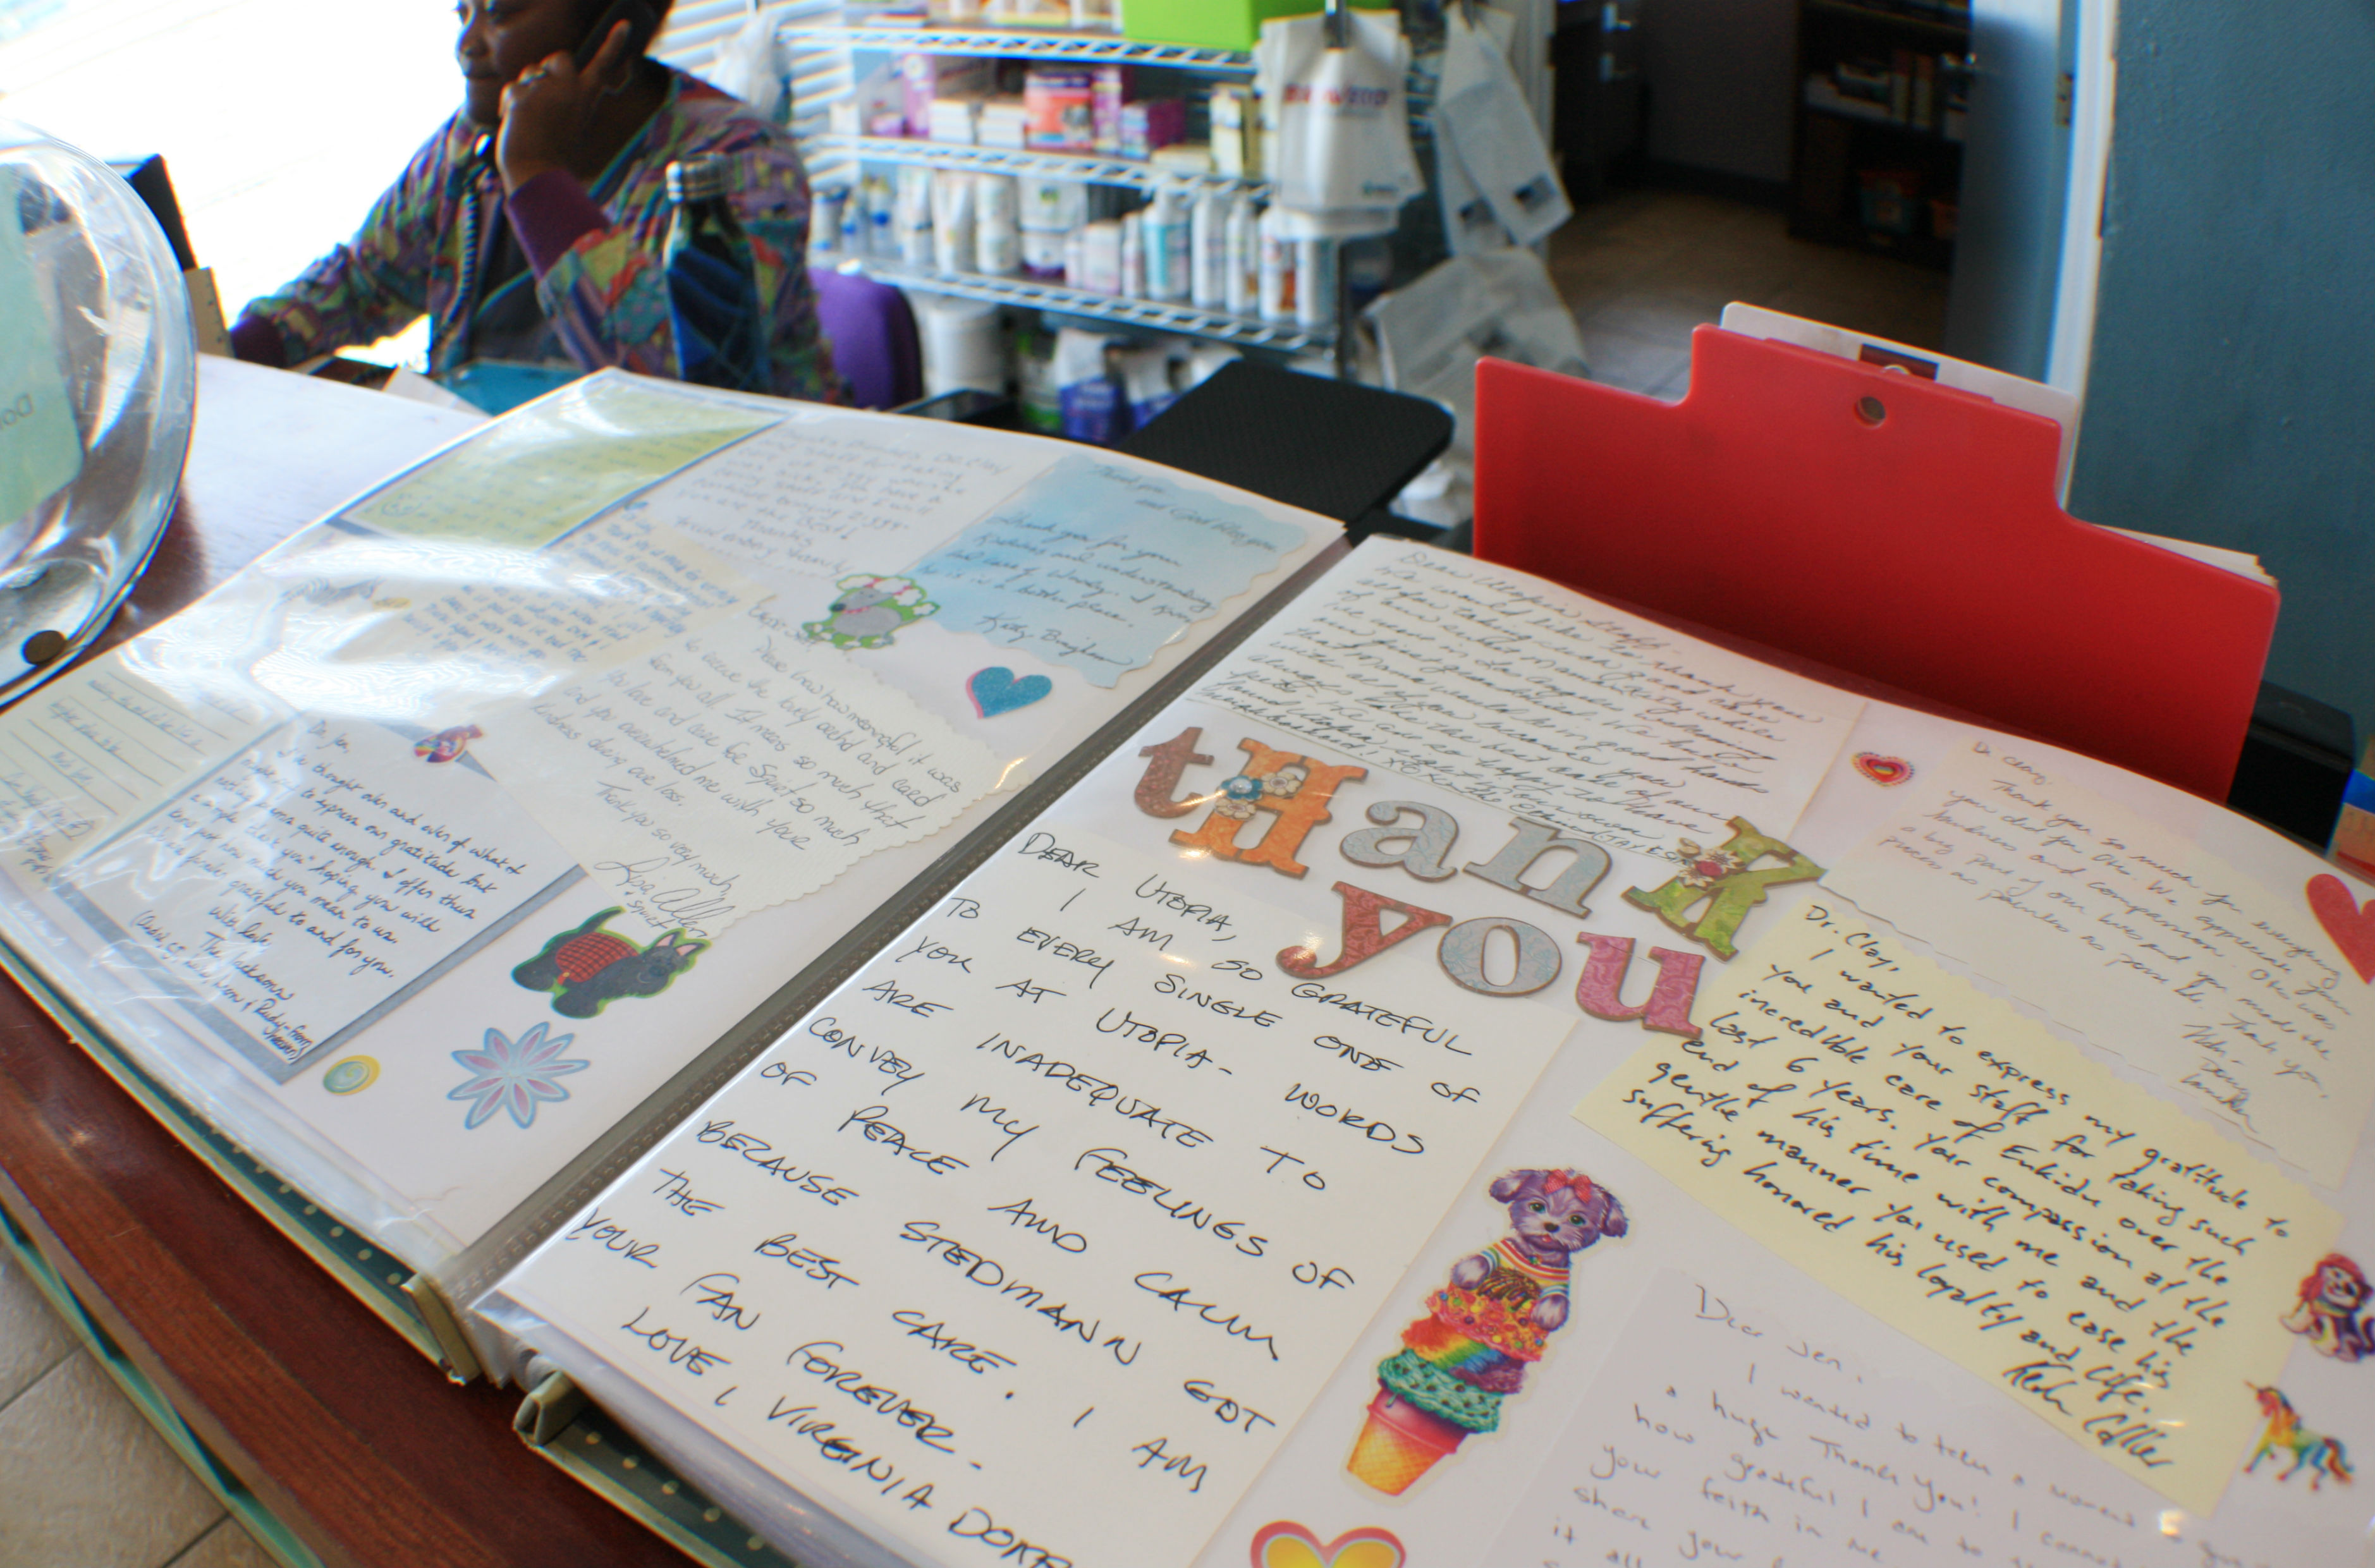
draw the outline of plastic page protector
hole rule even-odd
[[[0,167],[0,525],[14,521],[77,477],[82,466],[82,447],[58,363],[54,339],[23,237],[18,199],[18,170]]]
[[[2260,1416],[2241,1390],[2277,1383],[2293,1339],[2282,1321],[2341,1221],[2310,1193],[2207,1126],[2101,1067],[2042,1027],[1871,926],[1852,904],[1818,897],[1734,961],[1695,1008],[1705,1039],[1649,1045],[1601,1082],[1575,1114],[1793,1265],[2007,1393],[2016,1404],[2190,1511],[2210,1515]]]
[[[419,537],[453,537],[531,548],[547,543],[635,492],[778,420],[775,413],[716,401],[642,379],[607,372],[575,383],[495,422],[348,510],[345,517],[387,532]]]

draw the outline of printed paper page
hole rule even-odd
[[[32,269],[21,225],[18,167],[0,168],[0,518],[13,523],[78,476],[83,459],[81,439],[60,367],[61,357],[43,299],[43,281]]]
[[[820,578],[897,571],[977,519],[1067,450],[1056,442],[1027,442],[941,421],[798,408],[776,426],[713,456],[628,504],[636,513],[695,536],[719,553],[747,566]]]
[[[2329,1185],[2339,1183],[2375,1102],[2375,1004],[2295,889],[2265,888],[2184,837],[1988,741],[1956,753],[1883,827],[1826,875],[1826,883],[1876,914],[2000,982],[2097,1043],[2157,1076]],[[2303,882],[2320,868],[2304,855]]]
[[[1180,483],[1157,468],[1068,454],[989,515],[917,565],[912,573],[939,606],[939,624],[1074,668],[1095,686],[1111,687],[1191,625],[1204,619],[1305,542],[1301,530],[1238,501]]]
[[[1494,1141],[1570,1025],[1561,1011],[1523,999],[1495,999],[1489,1049],[1447,1028],[1379,1032],[1349,1020],[1339,998],[1300,997],[1275,984],[1275,953],[1321,936],[1196,860],[1148,855],[1072,827],[1045,823],[1007,848],[870,963],[505,1280],[502,1290],[783,1479],[925,1562],[963,1557],[964,1539],[1017,1540],[1081,1568],[1155,1568],[1189,1562],[1322,1385]],[[1441,1012],[1441,982],[1374,976],[1361,989],[1381,1015]]]
[[[2270,1568],[2244,1533],[2163,1509],[2143,1490],[2071,1462],[2056,1439],[2015,1412],[1942,1396],[1934,1385],[1882,1377],[1837,1326],[1790,1324],[1747,1290],[1664,1270],[1617,1337],[1603,1369],[1508,1520],[1486,1562],[1544,1568],[1603,1568],[1603,1564],[1749,1563],[1760,1568],[1822,1568],[1861,1562],[1892,1568],[2008,1568],[2051,1562],[2145,1568]],[[2350,1532],[2322,1532],[2322,1556],[2295,1525],[2284,1562],[2348,1562],[2357,1552]],[[2235,1387],[2232,1401],[2256,1411],[2251,1390]]]
[[[261,693],[216,690],[187,682],[177,690],[159,678],[162,671],[135,669],[148,649],[114,650],[54,679],[0,716],[0,851],[11,871],[44,879],[175,792],[200,771],[234,754],[286,715],[284,711]]]
[[[744,914],[814,892],[872,853],[934,833],[999,784],[999,760],[835,650],[803,639],[801,628],[762,606],[603,674],[567,682],[538,700],[487,713],[475,749],[514,795],[650,930],[709,938]]]
[[[2276,1384],[2292,1340],[2280,1321],[2340,1229],[2339,1217],[2274,1169],[1870,925],[1840,900],[1803,903],[1699,993],[1700,1042],[1647,1046],[1585,1099],[1575,1114],[1787,1260],[1970,1370],[2076,1441],[2189,1510],[2210,1513],[2256,1420],[2236,1389]]]
[[[777,420],[774,412],[699,395],[668,383],[606,372],[588,378],[489,424],[465,442],[346,510],[344,517],[389,533],[527,547],[542,545],[632,493]]]
[[[215,769],[110,847],[81,858],[57,885],[61,897],[115,949],[113,960],[146,972],[227,1046],[281,1080],[527,914],[578,875],[576,866],[467,758],[450,759],[379,725],[300,718]]]
[[[1861,700],[1684,636],[1524,575],[1425,547],[1375,538],[1217,671],[1196,694],[1370,762],[1637,854],[1667,855],[1678,837],[1719,843],[1739,817],[1775,835],[1790,831],[1861,709]]]

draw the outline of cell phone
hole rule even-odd
[[[615,0],[596,21],[573,54],[574,64],[581,72],[589,66],[610,32],[622,20],[630,24],[628,53],[630,61],[640,59],[661,27],[660,18],[644,0]]]

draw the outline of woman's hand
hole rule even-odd
[[[587,144],[605,99],[623,89],[632,81],[632,63],[627,60],[631,25],[623,20],[615,25],[590,64],[581,72],[570,53],[555,53],[532,66],[502,88],[501,125],[495,151],[498,168],[507,192],[550,170],[573,168],[573,154]]]

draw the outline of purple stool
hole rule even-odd
[[[813,266],[808,272],[816,296],[820,326],[832,349],[834,366],[850,387],[857,406],[867,408],[891,407],[916,400],[923,391],[918,334],[912,308],[897,288],[859,275]]]

